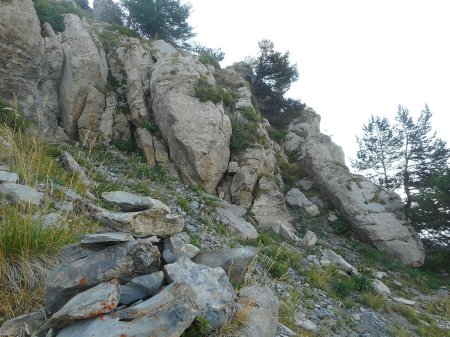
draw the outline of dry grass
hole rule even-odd
[[[98,227],[97,223],[80,214],[62,213],[57,225],[45,225],[40,215],[51,213],[49,200],[59,197],[53,188],[55,184],[76,190],[79,193],[84,193],[86,188],[79,180],[76,174],[65,172],[52,157],[60,153],[36,137],[3,125],[0,129],[0,161],[8,164],[12,171],[19,175],[20,183],[44,190],[47,202],[40,207],[23,204],[13,204],[0,195],[0,324],[6,320],[22,314],[41,309],[43,305],[43,286],[46,275],[59,261],[59,254],[62,247],[73,242],[82,234],[95,231]]]
[[[244,297],[240,297],[238,301],[238,308],[233,316],[224,324],[215,330],[212,336],[217,337],[240,337],[239,331],[245,326],[249,323],[249,317],[251,313],[255,307],[255,303],[249,299]]]

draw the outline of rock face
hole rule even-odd
[[[295,230],[292,225],[292,219],[286,207],[284,198],[274,181],[267,178],[267,177],[263,177],[259,180],[258,187],[259,185],[258,194],[251,209],[252,212],[260,228],[267,231],[272,231],[286,239],[296,241],[298,240],[295,234]]]
[[[318,206],[316,205],[307,198],[299,189],[295,188],[292,188],[286,195],[286,201],[290,206],[295,207],[302,207],[309,215],[314,216],[319,215],[320,213]]]
[[[44,30],[48,33],[44,39],[41,34],[40,24],[35,11],[32,0],[0,1],[0,97],[13,101],[15,97],[19,106],[26,116],[30,118],[40,130],[51,134],[56,131],[59,109],[56,84],[61,75],[61,69],[63,62],[62,49],[57,38],[50,27]]]
[[[211,102],[202,102],[194,96],[194,87],[201,75],[206,77],[211,84],[215,85],[214,79],[207,75],[208,70],[192,56],[176,52],[176,53],[159,58],[154,67],[150,82],[152,104],[155,120],[169,146],[171,157],[183,181],[191,183],[199,183],[210,193],[214,192],[219,182],[227,168],[230,154],[229,145],[231,133],[231,124],[221,105],[217,105]],[[175,72],[176,76],[170,75]]]
[[[97,133],[102,112],[100,106],[105,104],[105,98],[98,88],[103,88],[106,83],[107,71],[107,62],[103,52],[98,50],[87,28],[87,24],[77,16],[72,14],[66,14],[64,20],[66,28],[62,35],[62,46],[64,53],[64,63],[61,81],[59,87],[59,95],[61,106],[61,118],[65,129],[69,136],[73,137],[77,135],[78,131],[78,119],[83,115],[80,125],[84,130],[91,129],[93,133]],[[86,136],[84,132],[81,136]]]
[[[408,265],[419,266],[424,263],[424,250],[419,237],[408,224],[402,210],[403,207],[399,196],[393,192],[383,189],[361,176],[350,173],[345,166],[342,150],[331,141],[329,137],[321,134],[319,129],[320,117],[311,109],[307,109],[302,115],[290,125],[289,129],[304,138],[299,145],[301,149],[300,162],[306,171],[333,205],[338,208],[343,218],[349,222],[352,230],[362,241],[370,243],[379,249],[388,252]]]

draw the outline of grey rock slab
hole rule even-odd
[[[59,265],[50,272],[46,280],[46,308],[48,312],[52,313],[60,309],[67,301],[78,293],[88,289],[100,283],[109,281],[116,278],[127,281],[136,276],[148,274],[159,270],[160,262],[160,254],[157,247],[142,240],[127,241],[129,242],[120,243],[97,252],[90,254],[83,258]]]
[[[308,199],[299,189],[295,188],[292,188],[286,195],[286,201],[290,206],[295,207],[300,207],[304,209],[309,215],[314,216],[315,216],[321,213],[320,212],[317,206]]]
[[[102,197],[106,200],[118,206],[123,211],[139,211],[154,208],[162,209],[166,212],[170,212],[170,208],[159,200],[144,196],[135,195],[131,193],[120,191],[115,191],[111,192],[106,192],[102,193]]]
[[[194,303],[198,306],[201,313],[209,322],[212,327],[217,327],[226,322],[227,318],[232,314],[234,306],[234,302],[236,295],[232,286],[227,277],[226,273],[221,267],[213,268],[203,265],[194,263],[186,257],[180,257],[176,263],[164,265],[163,270],[168,282],[182,282],[187,284],[192,288],[194,296],[193,297]]]
[[[256,256],[256,249],[253,247],[240,248],[226,249],[218,251],[201,251],[192,261],[198,264],[202,264],[213,268],[218,267],[222,267],[228,275],[229,279],[235,282],[242,283],[249,266]]]
[[[318,239],[315,233],[311,231],[308,230],[305,234],[305,236],[301,239],[300,244],[304,247],[311,247],[315,245],[317,243]]]
[[[119,303],[121,304],[128,305],[136,302],[139,300],[149,297],[149,295],[148,291],[137,286],[129,283],[124,285],[120,285],[120,296]]]
[[[0,329],[0,336],[4,337],[17,336],[24,336],[31,335],[36,332],[44,325],[45,321],[45,316],[43,312],[32,312],[34,313],[27,314],[5,321]]]
[[[21,202],[35,205],[39,205],[42,201],[44,197],[44,194],[31,187],[14,183],[5,182],[5,183],[0,184],[0,195],[5,195],[6,197],[14,202]]]
[[[151,295],[152,295],[156,293],[161,289],[164,284],[165,280],[164,273],[161,271],[159,271],[154,273],[137,277],[131,280],[131,284],[135,285],[141,288],[146,290]]]
[[[299,179],[298,185],[305,191],[309,191],[313,186],[313,182],[310,180],[305,179],[301,179],[300,181]]]
[[[248,222],[233,212],[233,210],[229,208],[225,209],[226,208],[217,208],[216,212],[219,219],[222,223],[226,225],[230,232],[236,235],[239,239],[244,240],[252,240],[257,239],[259,235],[256,229]]]
[[[18,174],[1,170],[0,171],[0,183],[8,182],[13,183],[17,183],[19,179]]]
[[[278,189],[277,182],[264,176],[258,181],[259,193],[252,206],[251,210],[258,224],[258,227],[264,230],[271,231],[282,236],[284,239],[296,241],[298,240],[293,225],[293,220],[286,206],[285,198]]]
[[[108,233],[104,233],[88,234],[83,236],[80,242],[84,244],[100,243],[105,242],[122,242],[134,240],[134,237],[130,234],[126,233],[114,232],[106,232]]]
[[[239,292],[240,302],[252,307],[247,320],[246,324],[239,328],[236,336],[249,337],[274,337],[277,330],[278,322],[278,315],[279,303],[277,298],[273,293],[271,289],[266,287],[253,286],[242,288]]]
[[[90,185],[92,183],[85,173],[85,169],[79,165],[77,161],[75,160],[71,154],[65,151],[61,154],[60,159],[61,163],[63,167],[70,171],[77,173],[79,178],[82,183],[86,185]]]
[[[100,221],[103,225],[118,231],[129,233],[137,237],[145,237],[155,235],[161,237],[166,237],[180,233],[184,226],[184,221],[182,217],[171,213],[165,208],[154,208],[143,211],[137,212],[116,212],[108,211],[103,209],[93,215],[95,218]]]
[[[187,233],[180,233],[165,239],[165,246],[162,255],[167,264],[174,263],[180,256],[185,256],[191,259],[197,255],[200,250],[198,247],[196,247],[189,243],[191,239]]]
[[[120,291],[119,285],[115,282],[106,282],[98,284],[98,285],[78,294],[69,300],[59,311],[54,314],[47,323],[47,327],[64,327],[76,321],[91,318],[114,311],[119,301]]]
[[[182,283],[174,283],[164,288],[164,290],[148,300],[126,309],[120,310],[110,315],[106,315],[90,320],[77,323],[62,330],[57,337],[122,337],[126,336],[143,337],[153,336],[164,337],[179,337],[192,323],[198,313],[195,307],[194,295],[190,286]]]
[[[374,279],[372,282],[373,285],[375,290],[376,291],[383,294],[391,294],[391,292],[388,286],[387,286],[381,281],[377,279]]]
[[[414,301],[399,297],[393,297],[392,300],[401,304],[403,304],[407,305],[412,306],[416,304],[416,302]]]
[[[227,172],[231,174],[233,174],[237,173],[240,167],[238,163],[239,162],[231,161],[230,161],[228,165],[228,167]]]
[[[322,254],[322,259],[320,260],[329,261],[329,263],[337,265],[340,268],[347,273],[351,274],[358,275],[358,271],[341,256],[335,253],[334,251],[330,250],[325,250]]]

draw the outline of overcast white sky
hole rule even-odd
[[[414,114],[418,115],[426,102],[433,114],[432,125],[440,137],[450,143],[450,19],[450,0],[314,0],[181,0],[191,3],[194,8],[189,21],[197,34],[196,40],[207,46],[222,49],[227,56],[221,65],[225,66],[257,54],[257,42],[265,38],[273,41],[277,50],[284,51],[289,50],[291,60],[298,65],[300,79],[292,87],[288,95],[300,99],[322,116],[322,132],[329,134],[337,144],[343,146],[347,159],[356,155],[355,137],[372,114],[394,117],[398,104],[405,106]]]

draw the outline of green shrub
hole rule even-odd
[[[159,129],[156,123],[152,122],[146,122],[141,125],[141,128],[147,129],[149,131],[153,134],[160,130]]]
[[[343,235],[349,232],[350,228],[349,224],[344,220],[340,219],[338,219],[331,223],[331,226],[336,234],[341,235]]]
[[[211,101],[216,104],[222,102],[226,107],[230,107],[234,104],[234,100],[233,95],[226,90],[219,86],[215,87],[209,84],[206,77],[202,76],[198,80],[195,90],[196,97],[198,97],[202,103],[203,102]]]
[[[269,126],[267,129],[267,130],[269,134],[270,138],[279,144],[283,144],[284,143],[289,132],[287,130],[283,130],[279,129]]]
[[[27,129],[31,124],[29,120],[23,117],[21,113],[15,108],[10,104],[0,98],[0,125],[5,125],[11,129],[19,131]]]
[[[72,2],[67,0],[62,1],[46,0],[33,0],[37,15],[41,23],[48,22],[56,32],[61,32],[65,30],[64,20],[62,14],[72,13],[77,15],[81,17],[86,16],[83,10]]]
[[[298,181],[302,176],[302,173],[299,162],[290,163],[289,161],[282,159],[279,156],[277,162],[281,172],[281,173],[285,186],[286,191],[287,191],[294,187]]]
[[[247,122],[235,117],[231,119],[232,133],[230,141],[230,147],[232,151],[237,152],[241,152],[252,145],[258,143],[262,143],[262,137],[259,135],[257,123]]]
[[[121,151],[130,154],[135,154],[141,156],[142,156],[142,151],[138,146],[134,139],[115,139],[113,143],[116,148]]]
[[[203,337],[208,336],[212,329],[207,319],[201,315],[196,317],[196,318],[189,328],[180,336],[182,337]]]
[[[355,292],[360,293],[368,293],[373,292],[374,289],[371,278],[363,274],[358,275],[353,275],[350,277],[339,275],[335,275],[335,277],[331,278],[332,289],[334,293],[337,297],[341,299],[346,297]]]
[[[242,110],[241,110],[244,117],[248,120],[254,122],[259,122],[260,120],[260,116],[255,110],[253,107],[246,107]]]
[[[215,57],[211,55],[206,53],[203,53],[199,55],[198,60],[202,63],[206,65],[210,65],[214,66],[215,69],[220,69],[220,65]]]

